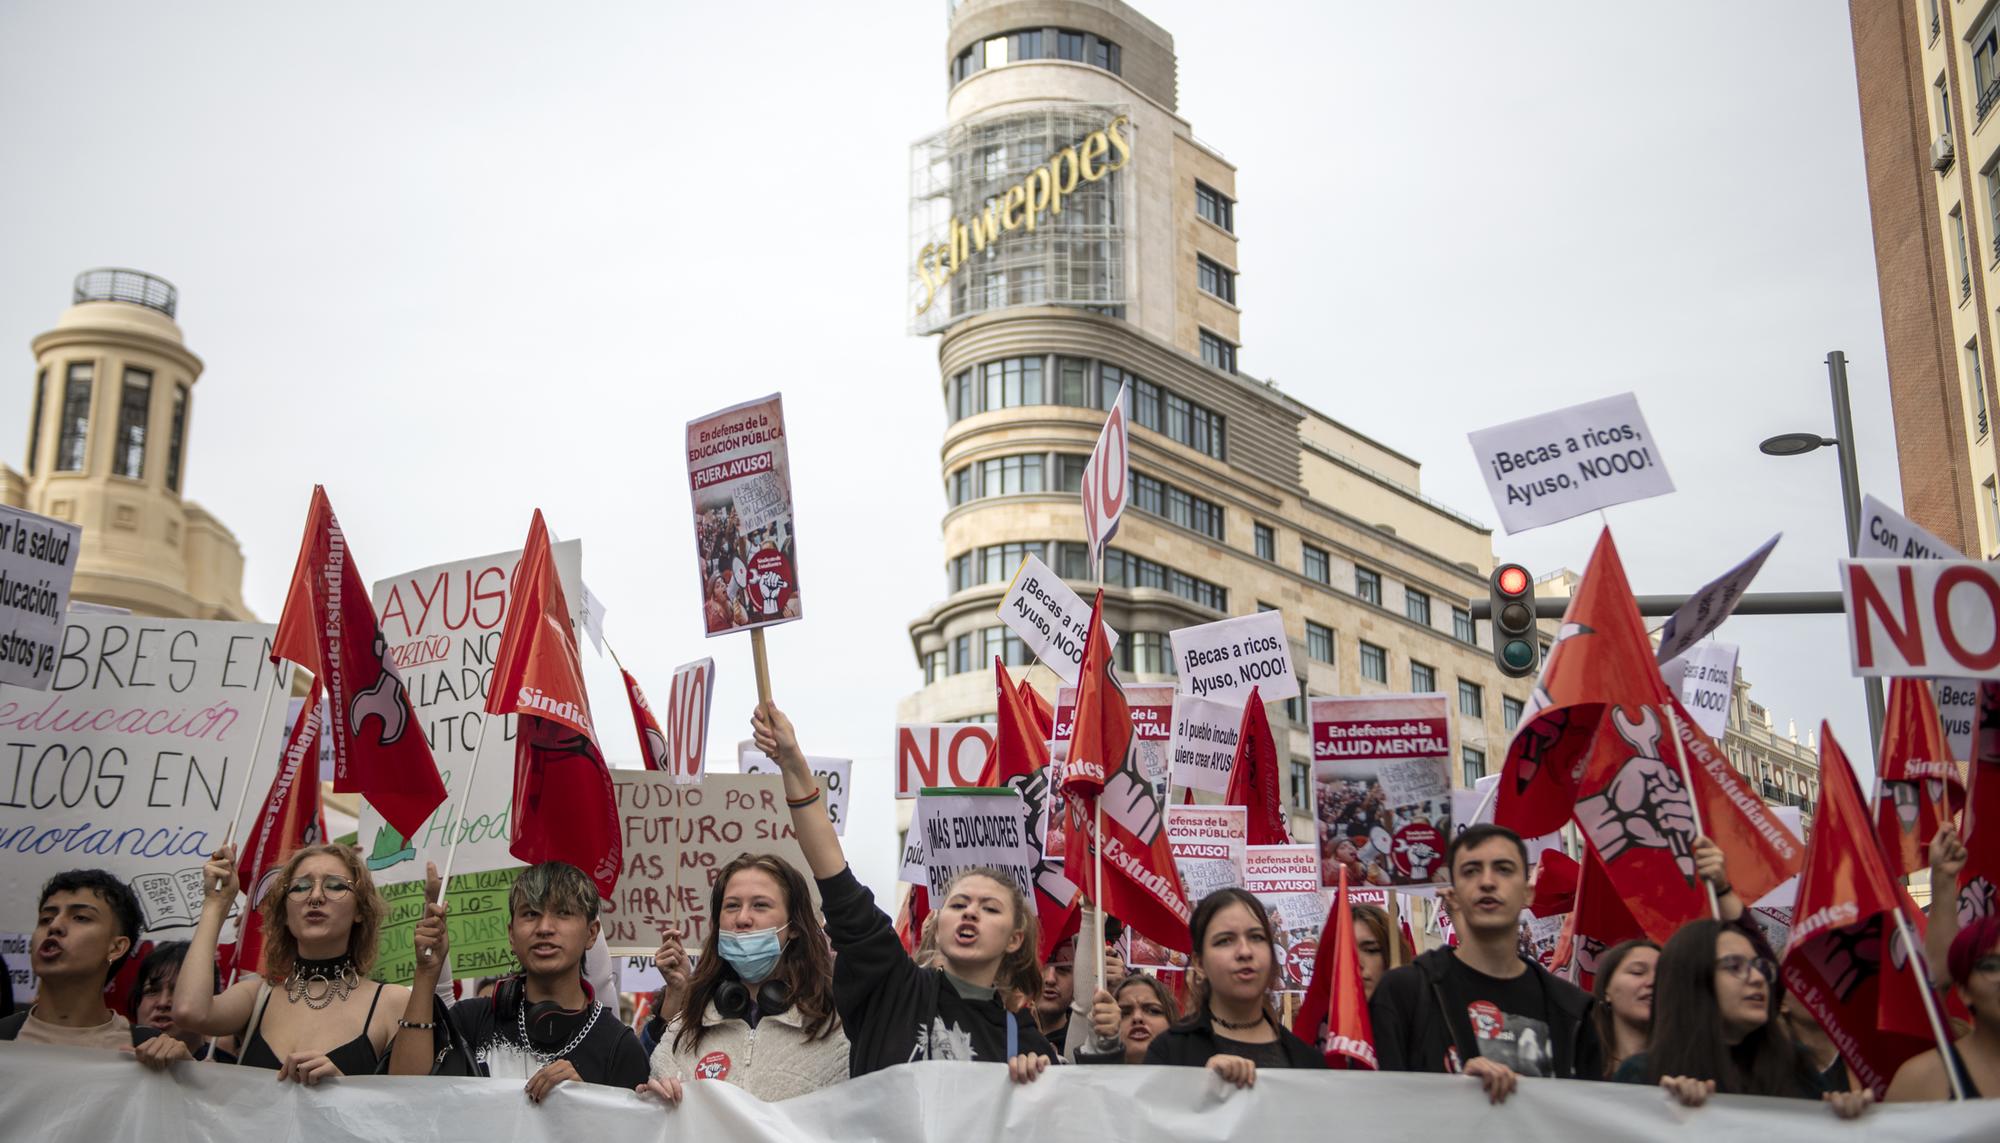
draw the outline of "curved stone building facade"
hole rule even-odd
[[[909,625],[924,684],[899,707],[905,722],[990,718],[993,657],[1023,666],[1027,653],[999,622],[996,605],[1025,552],[1037,553],[1087,597],[1100,583],[1088,578],[1077,486],[1107,406],[1129,380],[1133,494],[1101,579],[1125,679],[1170,682],[1174,667],[1166,633],[1178,627],[1273,606],[1284,611],[1294,659],[1309,693],[1439,691],[1453,697],[1456,778],[1497,770],[1529,681],[1503,679],[1491,664],[1490,631],[1468,615],[1493,563],[1490,530],[1421,494],[1419,463],[1243,371],[1235,168],[1178,114],[1173,38],[1120,0],[966,0],[955,7],[943,59],[948,125],[912,150],[912,331],[939,335],[945,596]],[[1272,704],[1274,727],[1291,727],[1291,798],[1302,837],[1310,787],[1303,704]],[[1029,677],[1046,691],[1054,676],[1037,670]]]
[[[0,466],[0,501],[77,524],[84,530],[73,599],[160,617],[245,620],[254,618],[242,597],[243,554],[231,530],[184,495],[193,422],[194,390],[204,365],[186,346],[176,318],[179,294],[168,281],[135,270],[93,270],[77,276],[71,307],[32,342],[35,362],[24,472]]]

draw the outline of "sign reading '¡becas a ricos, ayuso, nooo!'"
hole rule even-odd
[[[796,567],[794,515],[781,396],[776,393],[688,422],[686,444],[705,632],[710,636],[791,621],[803,615]]]
[[[998,241],[1001,232],[1022,229],[1033,232],[1044,214],[1060,215],[1064,198],[1082,184],[1093,183],[1122,168],[1130,161],[1131,144],[1119,131],[1129,126],[1129,116],[1117,115],[1103,129],[1086,135],[1079,143],[1060,149],[1046,164],[1030,172],[1026,178],[985,202],[983,212],[971,216],[968,224],[952,217],[947,242],[927,244],[920,249],[915,268],[925,293],[915,313],[926,313],[939,292],[972,257]]]
[[[1626,393],[1470,433],[1469,438],[1504,529],[1511,534],[1553,523],[1604,507],[1672,492],[1675,488],[1634,394]]]

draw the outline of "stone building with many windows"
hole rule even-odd
[[[964,0],[955,7],[943,60],[948,126],[912,148],[912,331],[939,335],[939,395],[947,424],[942,443],[944,596],[909,625],[924,685],[899,706],[904,722],[947,722],[991,717],[994,657],[1025,669],[1029,653],[998,619],[996,605],[1025,554],[1037,554],[1086,597],[1102,585],[1122,676],[1135,682],[1173,679],[1170,630],[1259,609],[1281,609],[1304,690],[1325,695],[1441,691],[1453,702],[1453,780],[1469,781],[1499,767],[1531,682],[1504,679],[1492,664],[1490,627],[1469,614],[1494,562],[1489,528],[1422,494],[1419,462],[1244,371],[1235,168],[1178,114],[1173,38],[1120,0]],[[1087,567],[1078,492],[1083,466],[1111,403],[1129,386],[1133,490],[1099,581]],[[1270,707],[1281,740],[1290,727],[1290,803],[1304,837],[1311,776],[1302,702]],[[1055,677],[1039,669],[1028,677],[1046,692]]]
[[[193,392],[204,365],[186,346],[176,319],[179,293],[164,279],[132,270],[90,270],[76,277],[71,307],[31,343],[36,358],[24,472],[0,465],[0,503],[81,525],[83,538],[71,598],[157,617],[244,620],[255,618],[242,597],[243,556],[233,533],[214,516],[183,496],[192,428]]]

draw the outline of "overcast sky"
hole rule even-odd
[[[517,546],[537,505],[559,535],[584,539],[584,569],[627,665],[659,692],[674,664],[713,653],[720,672],[712,755],[729,755],[754,700],[746,638],[702,639],[680,436],[690,416],[782,389],[791,427],[807,620],[771,632],[773,684],[811,752],[859,758],[855,859],[878,889],[893,881],[887,763],[896,700],[920,684],[906,624],[944,592],[936,339],[906,336],[908,144],[944,121],[944,3],[888,4],[7,4],[0,14],[0,253],[0,347],[12,347],[13,400],[0,400],[0,458],[22,468],[35,335],[53,325],[85,267],[138,266],[177,283],[187,342],[208,364],[197,390],[187,492],[235,530],[248,560],[244,593],[264,619],[277,616],[312,483],[324,482],[369,577]],[[1244,370],[1423,462],[1425,492],[1489,522],[1496,519],[1464,435],[1488,424],[1628,390],[1637,392],[1680,492],[1610,512],[1636,591],[1686,592],[1783,530],[1760,589],[1831,589],[1843,541],[1835,457],[1763,458],[1755,442],[1780,430],[1832,432],[1822,358],[1837,347],[1851,358],[1863,487],[1900,504],[1845,4],[1402,4],[1145,1],[1139,8],[1177,37],[1181,114],[1239,169]],[[1866,720],[1837,618],[1734,620],[1753,694],[1803,735],[1823,717],[1861,754]],[[1598,528],[1595,516],[1496,541],[1496,552],[1542,570],[1583,565]],[[620,709],[615,674],[593,666],[596,705]],[[623,734],[606,732],[614,756],[637,757]]]

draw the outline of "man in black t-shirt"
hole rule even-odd
[[[1478,1077],[1493,1103],[1504,1101],[1520,1076],[1602,1078],[1602,1047],[1590,1018],[1592,998],[1518,952],[1519,915],[1530,899],[1526,846],[1515,833],[1502,827],[1480,823],[1455,837],[1445,857],[1452,884],[1443,897],[1452,912],[1460,945],[1426,953],[1413,964],[1384,975],[1370,1001],[1370,1013],[1381,1070],[1459,1073]]]
[[[525,1079],[528,1097],[539,1103],[560,1083],[575,1081],[632,1089],[648,1080],[648,1061],[633,1031],[621,1022],[615,1000],[608,1008],[596,1002],[582,978],[582,960],[599,933],[596,886],[582,870],[562,862],[545,862],[522,870],[509,895],[509,940],[524,973],[503,979],[492,996],[464,1000],[448,1008],[433,994],[448,951],[447,906],[429,902],[415,932],[416,968],[409,1005],[391,1047],[390,1072],[402,1075],[471,1075]]]

